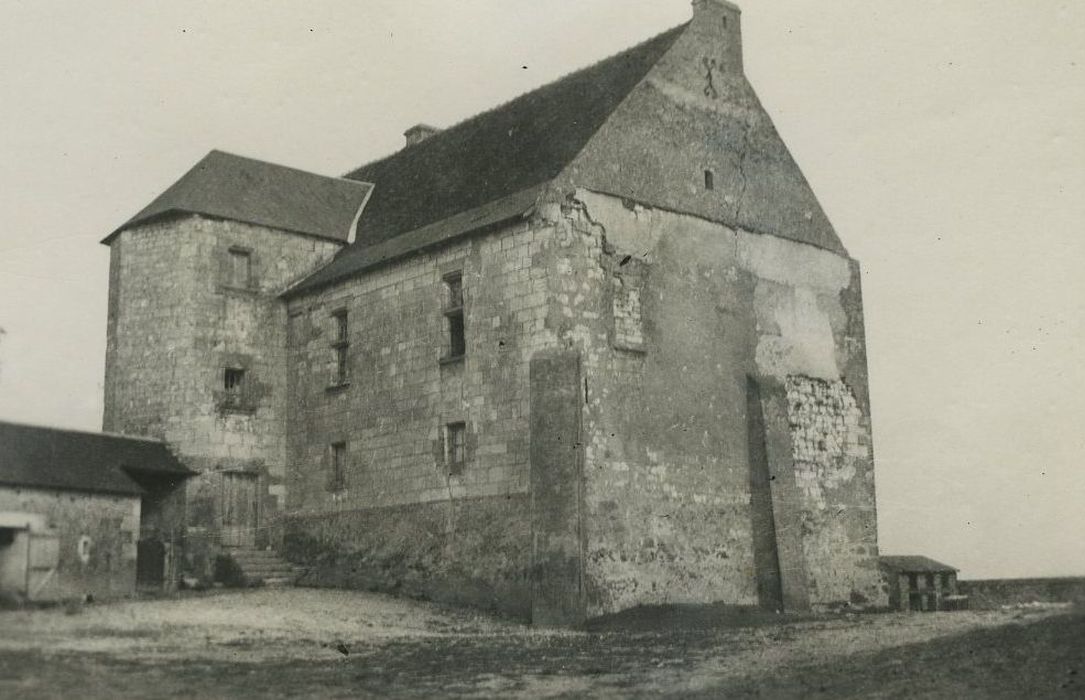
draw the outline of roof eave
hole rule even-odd
[[[280,298],[291,299],[320,291],[382,266],[463,238],[483,234],[514,221],[530,217],[536,208],[539,195],[549,183],[548,181],[467,211],[459,213],[415,230],[403,233],[374,245],[366,251],[373,251],[373,259],[325,280],[311,282],[312,278],[334,263],[336,258],[280,294]],[[508,210],[499,215],[488,218],[483,218],[473,225],[454,226],[451,233],[430,238],[426,235],[458,217],[470,222],[488,208],[499,206],[504,202],[515,203]],[[411,238],[422,238],[415,244]]]
[[[197,216],[219,221],[232,221],[297,235],[338,243],[344,245],[348,245],[349,231],[341,237],[309,231],[294,229],[271,225],[267,223],[238,217],[228,216],[201,211],[182,209],[172,209],[131,220],[117,229],[99,242],[104,245],[111,245],[112,241],[122,232],[144,225],[162,221],[172,217]],[[355,220],[360,214],[360,208]]]

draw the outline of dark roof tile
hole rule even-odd
[[[15,486],[139,495],[144,491],[125,471],[130,471],[180,481],[194,473],[186,467],[159,441],[100,433],[92,433],[0,422],[0,484]]]
[[[572,161],[612,113],[677,39],[686,25],[681,25],[627,50],[435,134],[414,145],[348,173],[347,178],[374,183],[374,190],[362,214],[355,243],[342,251],[331,264],[298,284],[291,293],[303,292],[371,266],[376,254],[369,249],[408,233],[418,249],[427,233],[447,240],[451,230],[466,234],[455,222],[447,227],[441,221],[485,209],[491,205],[539,187],[557,176]]]
[[[259,225],[343,242],[347,241],[360,209],[372,188],[368,183],[318,175],[291,168],[218,151],[212,151],[145,208],[102,241],[107,244],[122,230],[172,214],[183,213],[198,214]]]
[[[681,33],[682,25],[618,54],[444,130],[415,145],[349,173],[346,177],[377,185],[360,221],[357,246],[371,245],[552,179],[570,162]]]
[[[540,185],[509,195],[471,210],[459,213],[413,231],[370,246],[362,247],[351,256],[340,256],[283,294],[287,298],[337,281],[368,268],[385,263],[416,251],[448,241],[470,232],[485,230],[498,224],[526,216],[534,208],[542,189]]]
[[[916,572],[920,573],[929,572],[956,572],[958,569],[921,555],[884,555],[879,557],[880,563],[883,567],[900,572]]]

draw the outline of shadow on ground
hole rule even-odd
[[[775,625],[741,633],[702,621],[695,625],[648,629],[646,619],[623,619],[624,630],[573,634],[519,634],[489,633],[326,644],[326,659],[303,661],[249,661],[239,647],[233,659],[227,646],[221,660],[165,660],[125,658],[101,654],[53,654],[46,650],[0,652],[0,696],[32,699],[75,696],[121,698],[216,697],[417,697],[452,696],[649,697],[672,694],[687,697],[863,697],[936,697],[959,698],[1082,697],[1085,693],[1085,618],[1080,611],[1034,620],[1008,618],[1008,624],[911,644],[844,656],[811,654],[795,641],[825,629],[816,623]],[[861,620],[830,625],[833,635],[867,623]],[[729,660],[754,659],[757,663],[727,667]]]

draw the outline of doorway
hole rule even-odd
[[[222,546],[235,547],[254,547],[259,516],[257,495],[258,475],[253,472],[223,472],[222,523],[221,539]]]

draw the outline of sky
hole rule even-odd
[[[1085,575],[1085,119],[1085,2],[1057,0],[926,0],[906,3],[865,0],[748,0],[742,5],[746,72],[852,256],[861,261],[869,357],[881,551],[924,554],[959,567],[963,578]],[[446,127],[689,19],[687,0],[375,0],[336,2],[65,2],[0,0],[0,362],[0,419],[93,430],[101,427],[108,258],[101,240],[214,148],[335,176],[401,147],[404,129],[420,121]]]

